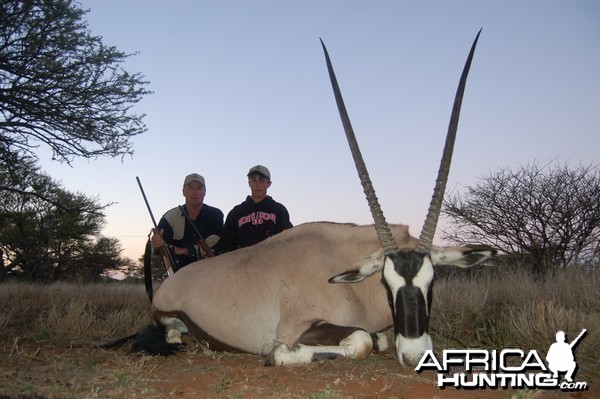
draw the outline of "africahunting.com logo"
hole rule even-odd
[[[444,350],[439,360],[431,349],[426,351],[415,369],[418,372],[429,370],[437,371],[437,385],[441,388],[450,387],[468,389],[528,388],[549,389],[560,389],[564,391],[583,391],[588,389],[587,382],[573,380],[577,366],[573,352],[575,347],[586,333],[585,329],[570,343],[566,342],[566,337],[564,331],[557,331],[556,336],[556,342],[551,344],[546,355],[546,364],[536,350],[524,351],[520,349],[484,350],[478,349]],[[451,367],[461,367],[461,372],[451,373]],[[564,373],[564,381],[560,379]]]

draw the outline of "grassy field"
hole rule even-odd
[[[149,303],[141,283],[111,283],[88,285],[60,283],[44,285],[8,283],[0,286],[0,398],[143,397],[299,397],[322,398],[363,397],[490,397],[490,391],[480,396],[476,392],[440,391],[435,389],[432,378],[402,369],[395,361],[393,351],[372,356],[361,362],[342,360],[288,368],[263,368],[264,359],[250,355],[215,353],[189,339],[187,351],[167,359],[129,353],[127,349],[109,350],[97,348],[97,344],[137,332],[150,322]],[[527,398],[550,397],[596,397],[600,391],[600,271],[562,270],[544,280],[537,280],[522,272],[482,268],[476,278],[466,274],[436,280],[430,330],[438,352],[445,348],[520,348],[526,351],[534,349],[544,357],[558,330],[565,330],[570,341],[585,327],[588,332],[575,351],[578,368],[575,380],[586,381],[592,390],[574,395],[557,392],[495,391],[495,397]]]

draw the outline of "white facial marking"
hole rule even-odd
[[[425,351],[433,348],[431,337],[427,332],[420,337],[416,338],[406,338],[401,335],[397,335],[396,340],[396,345],[398,360],[404,367],[414,367],[417,365]]]
[[[414,286],[419,287],[425,299],[426,304],[427,306],[427,295],[429,288],[434,276],[434,270],[432,262],[429,256],[423,258],[423,263],[419,271],[412,281]]]
[[[384,263],[383,274],[384,278],[388,285],[392,293],[393,299],[395,304],[398,290],[402,287],[406,285],[406,280],[399,274],[395,270],[393,261],[390,258],[386,257]]]

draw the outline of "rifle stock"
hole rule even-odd
[[[202,251],[205,257],[212,257],[214,256],[214,252],[213,251],[206,243],[203,239],[199,239],[198,242],[198,244]]]
[[[213,257],[214,253],[210,247],[206,243],[204,239],[201,234],[196,227],[185,209],[181,206],[178,206],[180,210],[186,218],[186,219],[193,229],[198,237],[197,243],[201,253],[200,255],[204,254],[204,257]]]
[[[158,250],[163,262],[166,272],[169,277],[175,273],[173,255],[166,245],[164,243]],[[156,228],[152,230],[155,234],[159,234]]]

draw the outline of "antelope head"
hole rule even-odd
[[[451,161],[461,106],[467,78],[476,45],[481,31],[479,31],[473,43],[462,73],[455,98],[444,149],[433,194],[426,218],[415,249],[408,251],[400,250],[383,215],[352,128],[327,50],[322,42],[328,70],[338,108],[358,174],[373,216],[376,231],[383,250],[379,267],[371,267],[368,275],[383,269],[383,279],[387,289],[393,317],[396,351],[399,362],[403,365],[412,366],[416,365],[425,351],[432,348],[432,341],[428,331],[429,315],[431,307],[433,279],[434,275],[433,266],[437,257],[432,250],[432,243],[440,213]],[[330,282],[355,282],[360,280],[356,273],[349,272],[332,278]],[[470,264],[476,263],[492,255],[494,251],[489,250],[483,254],[468,254],[472,257]]]

